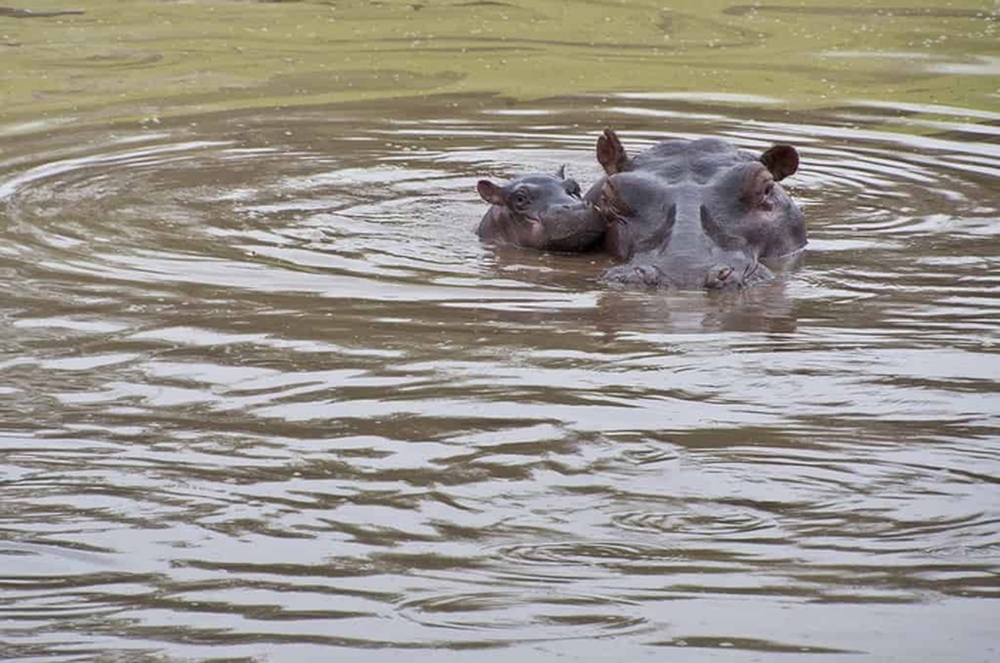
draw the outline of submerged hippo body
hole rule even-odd
[[[536,174],[521,177],[503,186],[484,179],[478,182],[477,189],[481,197],[491,205],[480,222],[477,232],[482,240],[550,251],[576,252],[588,250],[601,242],[607,227],[607,220],[593,204],[582,199],[579,185],[572,179],[566,178],[562,167],[556,175]]]
[[[664,141],[630,159],[615,133],[607,129],[598,141],[597,156],[607,175],[589,190],[585,199],[601,210],[607,224],[603,247],[611,255],[625,263],[609,269],[602,278],[605,282],[660,287],[724,289],[739,288],[774,276],[759,260],[789,255],[806,245],[806,232],[802,213],[777,182],[798,170],[798,154],[791,146],[778,145],[757,156],[739,150],[726,141],[714,139]]]

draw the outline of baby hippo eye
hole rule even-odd
[[[529,196],[523,190],[519,190],[513,193],[512,200],[515,207],[521,209],[525,208],[529,206],[530,202]]]
[[[577,198],[581,197],[581,190],[580,185],[573,179],[569,178],[563,181],[563,185],[564,189],[569,195]]]

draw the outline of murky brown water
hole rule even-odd
[[[183,113],[174,119],[17,123],[0,143],[0,659],[41,661],[126,660],[394,661],[405,655],[428,661],[671,660],[992,661],[1000,654],[1000,110],[845,100],[824,110],[790,110],[777,99],[642,93],[515,101],[491,95],[443,94],[396,100]],[[776,282],[735,295],[610,291],[596,282],[606,259],[484,248],[472,232],[485,207],[475,194],[475,180],[566,166],[585,186],[599,176],[592,145],[603,126],[614,126],[634,150],[666,137],[721,136],[754,151],[780,140],[798,145],[804,164],[788,185],[809,219],[810,250]]]
[[[475,97],[372,110],[363,106],[196,117],[151,128],[68,130],[8,140],[0,187],[7,222],[0,251],[3,280],[3,632],[8,654],[61,661],[109,651],[160,652],[172,657],[325,657],[329,648],[391,650],[365,658],[394,658],[399,648],[437,651],[506,646],[483,660],[507,658],[515,646],[543,661],[551,653],[663,656],[662,647],[871,654],[972,660],[996,649],[1000,538],[998,217],[1000,152],[973,126],[923,138],[882,131],[883,113],[864,106],[800,118],[643,99],[552,99],[515,115]],[[778,283],[736,297],[609,291],[596,284],[603,260],[484,249],[471,230],[484,205],[474,198],[475,178],[566,164],[583,181],[596,177],[587,117],[600,117],[620,128],[631,146],[666,135],[722,134],[751,149],[775,138],[800,144],[805,166],[790,186],[808,214],[812,241],[805,263]]]

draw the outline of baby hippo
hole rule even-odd
[[[522,247],[561,252],[581,252],[597,246],[603,238],[607,225],[605,218],[594,205],[581,199],[580,187],[576,181],[565,177],[564,166],[555,175],[533,174],[518,178],[503,186],[484,179],[478,182],[477,189],[481,197],[491,205],[480,222],[476,233],[485,241],[513,244]]]

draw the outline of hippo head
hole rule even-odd
[[[604,246],[608,253],[627,263],[610,269],[603,277],[607,282],[686,288],[730,289],[773,276],[760,260],[790,254],[807,244],[803,216],[778,181],[796,172],[799,161],[797,150],[785,144],[773,147],[757,157],[718,139],[664,141],[630,159],[614,131],[606,130],[598,141],[597,156],[607,175],[586,194],[609,221]]]
[[[518,178],[505,185],[499,185],[487,180],[480,180],[476,186],[480,196],[491,205],[479,225],[477,232],[482,239],[544,250],[573,252],[582,251],[596,244],[603,236],[607,222],[594,205],[582,199],[579,185],[574,179],[566,178],[563,167],[555,175],[533,174]]]

